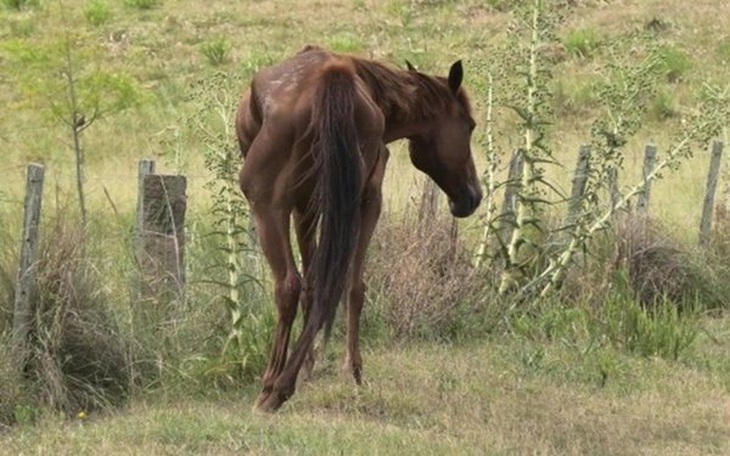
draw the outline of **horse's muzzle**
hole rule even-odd
[[[464,191],[460,194],[458,198],[450,198],[449,203],[450,209],[453,216],[461,218],[469,216],[474,213],[481,201],[482,197],[481,190],[479,186],[468,185]]]

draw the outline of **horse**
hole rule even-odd
[[[346,297],[346,347],[345,366],[359,386],[362,382],[362,361],[359,344],[359,323],[366,288],[363,280],[365,255],[381,211],[384,173],[390,153],[386,144],[407,137],[410,158],[414,167],[428,175],[447,194],[452,215],[465,218],[474,212],[483,198],[469,143],[475,125],[466,91],[461,87],[463,76],[462,61],[454,62],[446,78],[428,75],[416,70],[408,61],[405,71],[373,60],[332,52],[317,46],[307,46],[292,57],[257,72],[242,97],[234,124],[243,160],[239,176],[240,187],[247,200],[257,228],[261,248],[271,270],[278,318],[269,361],[262,380],[263,386],[253,409],[273,413],[294,394],[300,369],[312,373],[314,339],[323,327],[325,344],[329,338],[339,301]],[[304,323],[299,336],[288,355],[291,331],[300,301]],[[289,233],[292,220],[301,259],[301,274],[297,267]]]

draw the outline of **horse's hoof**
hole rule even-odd
[[[308,357],[305,361],[300,371],[298,376],[298,380],[306,382],[313,380],[314,376],[314,358],[310,358]]]
[[[362,366],[356,365],[346,362],[343,367],[343,371],[344,371],[346,375],[351,375],[357,385],[360,386],[363,384],[362,379]]]
[[[362,381],[362,368],[358,366],[359,367],[354,367],[352,370],[352,374],[355,381],[358,386],[362,386],[363,382]]]
[[[264,409],[263,405],[271,394],[271,391],[262,391],[258,396],[255,402],[254,401],[253,411],[256,412],[266,412],[265,407]]]
[[[266,397],[262,399],[260,397],[254,409],[258,412],[267,413],[273,413],[277,411],[283,404],[287,399],[284,394],[274,391]]]

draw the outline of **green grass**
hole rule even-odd
[[[602,41],[602,39],[597,31],[593,29],[581,29],[577,30],[573,30],[567,33],[563,40],[563,45],[568,53],[582,59],[589,59],[593,57],[600,46]]]
[[[559,343],[535,343],[520,337],[453,345],[407,344],[366,350],[366,385],[359,388],[338,373],[336,360],[318,368],[314,381],[301,385],[299,393],[276,416],[263,416],[250,412],[255,388],[248,387],[235,394],[180,402],[148,399],[111,415],[63,421],[48,415],[35,427],[19,427],[2,437],[4,451],[11,453],[22,451],[62,454],[109,452],[113,454],[143,453],[224,454],[243,452],[258,454],[474,454],[486,453],[605,454],[659,453],[664,454],[723,454],[729,450],[727,436],[730,431],[730,392],[727,380],[728,352],[715,348],[730,343],[730,327],[707,320],[707,329],[715,340],[701,335],[698,350],[710,349],[704,366],[669,362],[656,358],[635,358],[616,351],[604,351],[599,359]],[[333,348],[341,353],[340,343]]]
[[[107,3],[102,0],[91,0],[86,6],[84,13],[89,23],[95,26],[100,26],[110,21],[111,17],[111,12]]]
[[[200,50],[207,60],[212,66],[219,66],[227,62],[230,58],[231,43],[223,38],[213,40],[204,42],[201,46]]]

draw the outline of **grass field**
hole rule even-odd
[[[445,73],[453,61],[462,59],[478,123],[473,149],[480,169],[485,167],[484,137],[488,71],[495,77],[495,145],[500,161],[498,176],[504,176],[510,151],[521,145],[516,117],[507,106],[520,78],[513,67],[514,0],[342,0],[260,1],[210,0],[204,3],[179,0],[1,0],[0,9],[0,121],[0,365],[0,454],[401,454],[730,454],[730,319],[721,311],[645,316],[635,302],[616,304],[610,297],[622,290],[623,282],[604,288],[599,279],[586,279],[575,303],[544,302],[520,315],[502,314],[498,303],[474,295],[463,300],[487,302],[477,311],[470,307],[441,326],[396,335],[391,320],[401,315],[388,306],[404,297],[387,295],[388,260],[403,268],[406,249],[389,251],[392,232],[413,230],[408,219],[419,202],[422,179],[411,166],[404,143],[394,144],[385,185],[385,213],[374,243],[371,286],[364,316],[365,387],[357,388],[340,371],[342,335],[336,331],[333,344],[314,374],[276,416],[262,416],[250,412],[258,387],[261,352],[253,362],[254,372],[238,378],[216,362],[225,328],[221,299],[208,283],[223,280],[211,239],[212,171],[204,165],[207,144],[196,121],[200,120],[218,135],[226,129],[210,111],[210,99],[199,83],[223,73],[223,102],[233,110],[252,73],[311,43],[404,65],[405,58],[428,73]],[[85,157],[85,191],[89,206],[88,275],[98,279],[90,297],[109,306],[127,353],[143,352],[145,381],[136,385],[124,406],[100,412],[60,413],[16,385],[5,364],[20,235],[25,166],[32,160],[47,165],[43,225],[47,238],[63,238],[59,223],[73,223],[77,209],[72,141],[65,121],[69,54],[80,89],[81,111],[90,119],[97,108],[103,113],[81,136]],[[710,83],[724,88],[730,84],[730,4],[719,0],[576,0],[557,28],[557,41],[544,51],[554,63],[550,123],[546,140],[559,164],[547,171],[556,186],[567,192],[579,145],[589,141],[591,124],[605,109],[595,93],[596,82],[610,77],[609,63],[630,60],[650,46],[659,49],[664,72],[637,134],[629,140],[619,183],[626,187],[640,180],[644,144],[655,141],[661,156]],[[137,160],[154,157],[159,171],[188,175],[188,262],[190,290],[185,316],[147,334],[135,333],[133,299],[134,262],[130,250],[137,186]],[[709,253],[695,250],[709,154],[700,146],[683,165],[654,184],[650,212],[664,239],[688,251],[691,258],[725,264],[726,243]],[[471,249],[482,228],[483,213],[459,223],[466,249]],[[723,166],[716,204],[727,206],[727,166]],[[718,223],[715,231],[727,242],[727,228]]]
[[[139,401],[111,416],[66,421],[50,417],[33,427],[22,427],[3,437],[3,454],[53,453],[58,454],[233,454],[244,452],[255,454],[671,454],[726,454],[730,449],[730,405],[727,348],[730,332],[726,324],[710,326],[716,341],[702,337],[696,347],[698,361],[670,363],[658,358],[639,358],[603,351],[601,360],[590,354],[583,356],[558,343],[546,345],[513,338],[454,345],[397,344],[372,348],[365,353],[368,382],[359,389],[330,366],[319,371],[316,379],[300,387],[300,393],[275,416],[252,414],[250,404],[255,392],[251,387],[237,394],[203,398]],[[598,366],[609,361],[615,366],[605,381]]]

